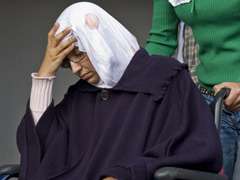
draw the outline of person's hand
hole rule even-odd
[[[112,177],[107,177],[101,180],[118,180]]]
[[[227,99],[225,99],[224,103],[226,108],[231,111],[240,111],[240,83],[238,82],[226,82],[222,83],[218,85],[216,85],[213,87],[215,94],[223,88],[227,88],[231,89],[231,91]]]
[[[46,77],[55,76],[57,71],[65,57],[73,50],[75,46],[74,42],[76,41],[76,37],[72,37],[65,41],[61,42],[66,35],[70,33],[70,29],[68,28],[59,33],[60,34],[55,35],[56,32],[59,27],[59,23],[56,23],[50,31],[49,30],[48,37],[48,42],[44,59],[38,73],[39,78],[40,77]]]

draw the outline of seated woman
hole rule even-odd
[[[48,43],[45,57],[38,73],[32,74],[33,81],[30,100],[27,106],[26,114],[18,128],[17,139],[18,145],[21,155],[20,180],[43,180],[47,179],[56,180],[96,180],[100,179],[109,180],[149,180],[153,178],[153,174],[156,169],[163,166],[173,166],[213,172],[219,172],[222,166],[222,155],[220,141],[214,123],[212,115],[201,94],[191,79],[186,66],[169,57],[157,56],[149,56],[144,49],[140,48],[134,36],[117,21],[101,8],[94,4],[86,2],[80,2],[70,6],[62,13],[48,35]],[[70,67],[73,73],[80,77],[79,81],[70,87],[63,100],[55,107],[52,100],[51,91],[55,75],[60,66],[65,67]]]

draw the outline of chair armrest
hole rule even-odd
[[[193,170],[186,169],[173,167],[163,167],[156,170],[156,172],[154,174],[154,178],[158,180],[172,180],[176,179],[193,180],[227,180],[227,178],[225,176],[218,174]]]
[[[229,95],[231,90],[227,88],[224,88],[220,90],[216,95],[213,102],[209,105],[212,112],[214,116],[214,120],[216,125],[216,127],[219,133],[220,136],[221,132],[220,133],[221,126],[221,120],[222,116],[223,106],[224,99],[226,99]]]
[[[0,176],[7,174],[11,176],[9,177],[18,177],[19,173],[19,171],[20,165],[14,164],[10,164],[8,165],[4,165],[0,167]]]

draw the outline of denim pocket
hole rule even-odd
[[[236,121],[234,112],[227,110],[224,106],[222,116],[222,121],[226,122],[231,128],[236,129],[237,122]]]

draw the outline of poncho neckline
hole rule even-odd
[[[144,48],[140,48],[135,54],[126,69],[123,75],[115,87],[108,89],[110,91],[125,91],[130,92],[145,93],[150,94],[154,96],[154,100],[159,100],[163,98],[172,79],[180,70],[184,69],[188,69],[188,65],[180,63],[174,59],[169,57],[162,56],[161,63],[156,63],[153,61],[160,61],[154,55],[150,57],[146,50]],[[83,80],[79,80],[74,86],[79,90],[83,92],[99,91],[103,89],[89,84]],[[143,66],[142,63],[146,63],[146,66]],[[158,78],[155,78],[156,74],[158,74]],[[136,77],[138,77],[139,81],[136,81]],[[158,66],[155,65],[158,64]]]

